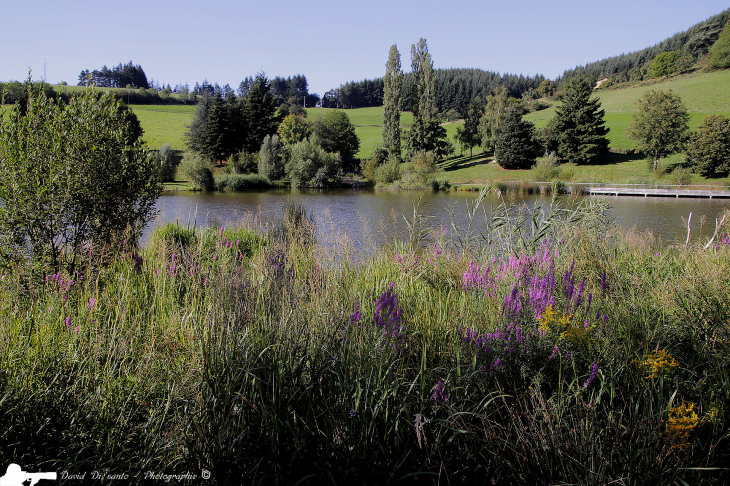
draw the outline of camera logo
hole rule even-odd
[[[0,486],[23,486],[26,481],[30,481],[30,486],[36,485],[41,479],[52,480],[57,480],[57,473],[53,472],[48,472],[32,473],[24,471],[22,469],[18,464],[12,463],[8,467],[5,475],[0,478]]]

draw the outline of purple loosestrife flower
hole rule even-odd
[[[607,283],[606,279],[607,275],[605,271],[604,270],[602,277],[601,290],[604,291],[607,289]]]
[[[359,303],[358,301],[355,305],[354,312],[351,314],[350,319],[350,323],[353,324],[359,322],[362,316],[359,307]]]
[[[388,290],[381,295],[376,301],[376,308],[373,320],[376,326],[380,328],[385,335],[394,338],[400,337],[401,344],[403,341],[403,334],[406,329],[402,315],[402,310],[398,305],[399,301],[398,296],[393,292],[394,282],[391,282]]]
[[[556,357],[559,353],[559,348],[556,344],[553,349],[552,353],[549,357],[549,359],[552,359]]]
[[[591,374],[582,387],[587,389],[594,380],[596,378],[598,369],[598,362],[594,361]]]
[[[579,286],[578,290],[575,296],[575,307],[574,305],[575,310],[577,310],[581,304],[583,293],[585,289],[585,279],[582,279]]]
[[[71,331],[71,320],[70,316],[67,316],[65,319],[65,324],[68,331]]]
[[[349,413],[349,417],[352,418],[354,418],[356,415],[356,410],[352,409],[351,409]]]
[[[87,308],[91,309],[95,307],[97,302],[97,299],[92,297],[93,298],[90,298],[88,303]]]
[[[439,402],[444,403],[448,402],[449,398],[447,394],[444,391],[444,386],[443,381],[439,380],[432,394],[432,399],[434,400],[435,404],[439,404]]]

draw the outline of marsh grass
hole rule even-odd
[[[624,233],[609,227],[599,206],[565,207],[561,201],[529,211],[505,202],[488,222],[479,218],[482,197],[467,208],[473,224],[422,238],[429,225],[414,209],[412,239],[359,256],[344,238],[324,247],[305,209],[290,203],[279,225],[266,231],[256,226],[207,229],[167,226],[157,230],[146,248],[123,248],[110,266],[90,265],[83,275],[54,275],[31,289],[23,286],[19,269],[3,272],[0,299],[0,463],[18,462],[27,470],[108,471],[134,476],[148,470],[177,474],[210,470],[213,484],[387,484],[401,482],[492,484],[665,484],[674,483],[711,484],[727,482],[730,366],[730,249],[725,240],[705,251],[699,244],[658,248],[647,236]],[[648,378],[641,360],[661,349],[672,355],[679,365],[671,372]],[[686,403],[693,403],[697,421],[680,421]]]

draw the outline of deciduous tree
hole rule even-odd
[[[479,122],[483,113],[483,105],[481,99],[477,97],[469,106],[463,126],[457,128],[456,140],[464,147],[468,148],[470,151],[470,158],[473,156],[473,147],[480,144]]]
[[[395,43],[390,49],[389,58],[386,64],[386,72],[384,80],[383,105],[383,126],[382,135],[384,147],[391,156],[401,159],[401,140],[400,117],[400,108],[402,95],[403,75],[401,67],[400,55]]]
[[[728,21],[716,42],[712,45],[710,52],[710,59],[709,63],[711,67],[720,68],[730,68],[730,21]]]
[[[695,171],[707,177],[727,176],[730,171],[730,119],[720,114],[708,115],[699,126],[697,131],[691,135],[686,154],[688,164],[692,166]]]
[[[680,97],[670,90],[667,92],[650,90],[636,103],[638,110],[633,115],[633,121],[628,130],[629,136],[636,142],[635,148],[652,157],[653,161],[653,170],[656,172],[660,158],[665,157],[670,154],[683,150],[689,128],[688,122],[690,117]]]
[[[142,228],[155,214],[154,204],[162,189],[158,179],[158,170],[143,141],[132,136],[130,121],[110,94],[101,95],[91,89],[72,97],[67,105],[49,98],[42,92],[32,93],[30,89],[25,113],[17,104],[5,122],[0,122],[0,253],[7,264],[8,260],[23,264],[33,262],[39,270],[57,270],[63,266],[72,273],[89,247],[120,243],[123,237],[134,239],[140,235]]]

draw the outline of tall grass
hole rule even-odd
[[[275,231],[249,227],[197,229],[169,226],[156,232],[146,248],[123,248],[111,266],[91,266],[79,275],[50,275],[47,280],[28,287],[19,268],[4,271],[0,300],[0,463],[18,462],[26,470],[83,472],[102,469],[139,478],[151,470],[168,474],[211,472],[210,484],[386,484],[400,482],[491,484],[622,484],[719,484],[729,480],[730,348],[730,249],[727,236],[706,251],[698,245],[657,248],[648,237],[610,229],[599,206],[564,207],[559,202],[528,212],[505,203],[488,222],[479,219],[481,198],[468,209],[473,224],[423,238],[426,222],[414,209],[412,239],[366,255],[354,254],[349,244],[318,245],[307,212],[291,203]]]

